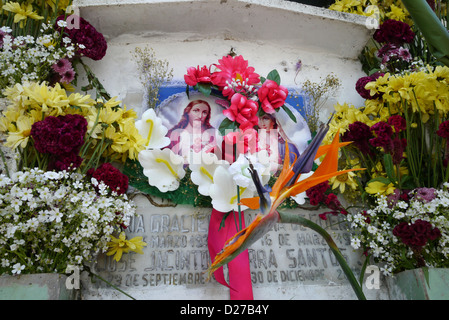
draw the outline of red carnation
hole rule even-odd
[[[379,29],[374,33],[373,37],[377,42],[382,43],[388,43],[400,45],[404,43],[411,43],[413,40],[415,35],[408,24],[404,22],[390,19],[382,23]]]
[[[192,67],[188,68],[187,73],[184,77],[186,84],[190,86],[194,86],[198,83],[211,83],[211,74],[209,68],[206,66],[201,67],[200,69],[199,65],[197,68]]]
[[[123,194],[127,191],[128,187],[128,177],[120,172],[120,171],[109,163],[104,163],[99,167],[95,170],[91,169],[88,173],[94,178],[99,181],[101,181],[107,185],[111,190],[119,194]]]

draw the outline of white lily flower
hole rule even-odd
[[[144,150],[139,153],[139,161],[143,168],[144,175],[148,177],[149,185],[157,187],[162,192],[172,191],[177,189],[179,187],[180,181],[185,175],[185,171],[183,167],[183,158],[169,149],[155,149],[153,150]]]
[[[214,183],[210,187],[209,194],[212,200],[212,204],[213,208],[219,211],[224,212],[228,212],[233,210],[237,211],[239,208],[238,204],[237,185],[233,179],[231,174],[225,166],[218,166],[215,170],[213,177]],[[254,194],[254,192],[247,188],[239,188],[240,195],[240,199],[245,198],[252,197]],[[241,205],[239,209],[244,210],[248,208],[245,206]]]
[[[229,169],[229,163],[224,160],[218,160],[218,158],[215,154],[211,153],[202,152],[198,154],[201,156],[200,161],[195,161],[194,163],[190,163],[189,167],[191,171],[191,178],[192,182],[198,186],[198,192],[203,195],[209,196],[211,186],[214,182],[214,178],[213,178],[216,168],[220,166]]]
[[[162,124],[162,120],[158,117],[153,109],[149,109],[144,112],[140,120],[136,121],[135,126],[140,134],[145,140],[145,145],[147,149],[153,149],[164,148],[170,144],[170,138],[166,136],[168,129]]]
[[[262,151],[262,154],[255,153],[250,155],[245,155],[241,154],[235,162],[229,167],[229,171],[237,185],[244,188],[248,188],[253,191],[256,192],[256,187],[253,181],[249,169],[250,162],[254,168],[257,172],[262,185],[266,185],[270,178],[270,164],[264,165],[259,161],[260,157],[264,157],[267,151]]]

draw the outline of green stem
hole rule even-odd
[[[103,281],[110,286],[116,290],[120,292],[133,300],[137,300],[136,299],[128,294],[122,290],[105,279],[98,275],[94,273],[87,268],[87,272],[92,276],[94,276]]]
[[[289,223],[301,225],[309,228],[317,232],[324,238],[332,252],[333,252],[342,269],[350,283],[355,293],[359,300],[367,300],[364,294],[361,286],[335,243],[330,235],[321,227],[313,222],[309,220],[304,218],[297,214],[284,212],[279,212],[280,218],[280,223]]]

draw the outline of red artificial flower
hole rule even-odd
[[[250,128],[250,129],[234,131],[226,134],[223,139],[222,146],[222,158],[228,162],[233,163],[239,154],[253,153],[258,151],[258,134],[256,129]]]
[[[325,201],[326,197],[325,192],[330,188],[328,180],[306,190],[306,195],[309,199],[309,203],[314,206],[315,206],[324,201]]]
[[[209,68],[206,66],[201,67],[200,69],[199,65],[197,68],[193,67],[188,68],[187,73],[184,77],[186,84],[190,86],[194,86],[199,83],[211,83],[211,74]]]
[[[262,108],[265,112],[270,114],[274,113],[276,109],[283,106],[288,96],[288,91],[286,87],[280,85],[272,80],[266,80],[258,91],[258,96],[261,103]]]
[[[55,155],[65,155],[71,153],[77,153],[79,149],[84,143],[84,136],[87,130],[87,121],[83,116],[75,114],[67,114],[69,115],[55,117],[53,116],[49,116],[44,119],[33,124],[30,133],[33,139],[36,150],[41,153],[47,153]]]
[[[436,134],[442,138],[447,139],[449,138],[449,120],[447,120],[443,122],[439,125],[439,128],[436,133],[438,133]]]
[[[374,40],[380,43],[388,43],[400,45],[404,43],[410,43],[413,41],[415,34],[407,23],[391,19],[388,19],[382,23],[379,29],[377,29],[373,36]]]
[[[441,232],[437,227],[433,228],[431,224],[427,221],[419,219],[412,223],[402,222],[396,226],[393,230],[393,235],[401,239],[402,242],[408,246],[418,249],[426,245],[429,240],[431,241],[435,240],[441,236]]]
[[[76,16],[75,18],[79,20],[79,28],[64,28],[64,33],[67,34],[74,44],[81,45],[84,47],[77,47],[76,53],[80,55],[85,56],[94,60],[101,60],[105,56],[107,48],[107,43],[103,35],[99,32],[88,22],[84,18]],[[55,25],[55,29],[60,32],[61,28],[57,25],[57,21],[66,19],[67,18],[63,15],[57,18]]]
[[[244,130],[252,128],[258,124],[258,114],[257,116],[259,106],[255,101],[248,98],[238,93],[232,96],[231,100],[231,104],[229,108],[223,111],[223,113],[229,120],[238,122],[240,130]]]
[[[221,71],[214,72],[211,76],[212,83],[219,87],[225,97],[231,98],[237,91],[246,90],[245,86],[252,86],[260,82],[260,78],[253,67],[248,67],[248,61],[244,60],[242,56],[226,56],[219,60],[219,64],[214,66]]]
[[[388,124],[393,127],[396,133],[400,132],[406,129],[406,121],[402,116],[398,115],[392,115],[388,120]]]
[[[110,189],[118,194],[123,194],[127,192],[128,186],[128,182],[129,180],[127,176],[123,174],[116,168],[109,163],[104,163],[95,170],[91,168],[87,173],[97,180],[102,182],[107,185]]]

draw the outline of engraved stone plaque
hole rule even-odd
[[[127,231],[128,237],[142,236],[147,245],[144,249],[144,254],[124,253],[119,263],[104,254],[99,257],[91,270],[136,299],[229,299],[229,289],[212,279],[207,281],[207,268],[211,262],[208,249],[208,225],[212,209],[206,208],[197,208],[190,206],[153,206],[145,196],[139,194],[134,199],[138,206],[138,216],[133,218]],[[299,225],[287,224],[277,224],[272,230],[248,249],[251,280],[255,299],[320,299],[337,296],[343,299],[356,299],[345,276],[335,257],[322,237],[314,231]],[[324,227],[332,237],[354,272],[358,277],[362,261],[360,252],[355,252],[350,246],[350,236],[342,217],[329,216],[328,220],[322,220],[317,216],[321,211],[313,210],[294,209],[295,213],[303,216]],[[86,289],[83,295],[87,298],[123,298],[120,293],[102,281],[96,281],[84,280]],[[257,211],[246,210],[245,221],[247,226],[256,216]]]

